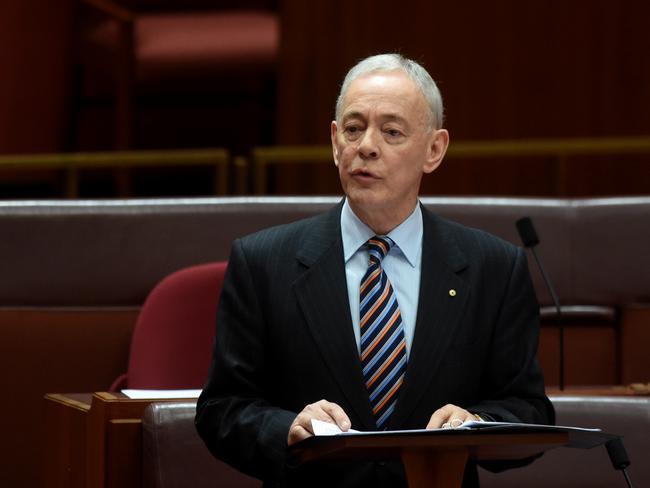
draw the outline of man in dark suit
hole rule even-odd
[[[209,379],[197,405],[196,428],[214,455],[243,471],[264,480],[267,486],[405,486],[404,471],[399,463],[349,462],[292,466],[287,447],[313,434],[312,419],[335,423],[342,429],[372,430],[455,427],[467,420],[484,419],[514,422],[553,423],[553,409],[545,395],[542,377],[535,357],[538,337],[538,308],[522,250],[491,235],[434,216],[417,202],[421,177],[436,170],[443,158],[450,138],[442,125],[442,102],[436,84],[421,66],[396,54],[366,58],[350,71],[343,83],[331,129],[334,159],[347,198],[329,212],[300,222],[265,230],[234,242],[219,307],[217,336]],[[469,463],[463,486],[477,486],[476,467]]]

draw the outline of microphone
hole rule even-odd
[[[559,385],[560,391],[564,390],[565,383],[564,378],[564,330],[560,305],[557,296],[549,278],[542,264],[535,251],[535,247],[539,244],[540,240],[536,232],[530,217],[524,217],[516,221],[516,226],[524,247],[529,248],[541,273],[546,286],[550,294],[556,310],[559,336]]]
[[[616,436],[616,438],[609,440],[605,445],[611,462],[614,469],[621,470],[625,478],[627,484],[629,488],[632,488],[632,484],[626,469],[630,465],[630,461],[628,455],[624,446],[622,438]]]

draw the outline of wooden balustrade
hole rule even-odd
[[[249,156],[232,157],[223,149],[110,152],[0,156],[0,198],[24,198],[20,193],[21,185],[28,189],[30,183],[40,182],[53,188],[41,195],[26,193],[25,198],[48,196],[70,198],[89,196],[84,190],[83,176],[95,170],[108,171],[112,179],[112,193],[105,195],[118,197],[143,196],[132,184],[134,172],[149,168],[150,173],[191,168],[212,168],[211,185],[206,185],[206,172],[190,175],[184,185],[174,186],[174,180],[164,196],[262,194],[341,194],[337,171],[333,164],[331,147],[324,145],[311,146],[278,146],[253,148]],[[539,139],[452,142],[442,165],[437,171],[423,179],[421,194],[531,196],[556,196],[565,197],[650,194],[650,137],[613,137],[605,138]],[[156,196],[156,189],[152,188],[145,196]],[[13,193],[6,192],[7,187],[13,188]],[[143,186],[148,183],[145,176]]]

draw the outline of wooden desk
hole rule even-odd
[[[132,400],[119,393],[107,393],[49,394],[45,397],[46,432],[45,485],[48,488],[105,488],[109,487],[138,488],[142,486],[142,419],[145,408],[151,403],[164,401],[175,402],[188,402],[182,399],[166,400]],[[571,388],[561,392],[550,389],[546,393],[556,396],[579,395],[638,395],[639,391],[629,387],[615,386],[611,387],[599,387]],[[433,469],[433,465],[416,452],[405,453],[403,460],[408,469],[419,471]],[[447,459],[439,458],[443,464],[461,461],[457,455]],[[470,451],[469,456],[475,456]],[[355,440],[348,442],[362,442]]]
[[[569,433],[560,432],[492,434],[487,432],[473,431],[450,431],[445,433],[437,432],[433,435],[413,433],[383,435],[337,436],[306,439],[301,448],[299,443],[293,450],[299,462],[321,461],[341,459],[401,459],[405,469],[409,488],[423,488],[434,487],[453,488],[461,486],[467,460],[523,459],[569,443]]]
[[[47,488],[79,487],[98,488],[138,488],[142,486],[142,418],[145,408],[152,402],[168,402],[189,401],[185,399],[131,399],[120,393],[99,392],[92,394],[48,394],[45,398],[46,432],[45,484]]]
[[[46,487],[59,488],[82,488],[86,486],[86,467],[87,425],[91,403],[92,394],[48,394],[45,398],[45,414],[46,438],[44,468],[44,483]]]

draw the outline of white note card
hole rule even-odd
[[[198,398],[202,390],[198,389],[168,390],[156,390],[134,389],[125,389],[120,391],[130,399],[191,399]]]

